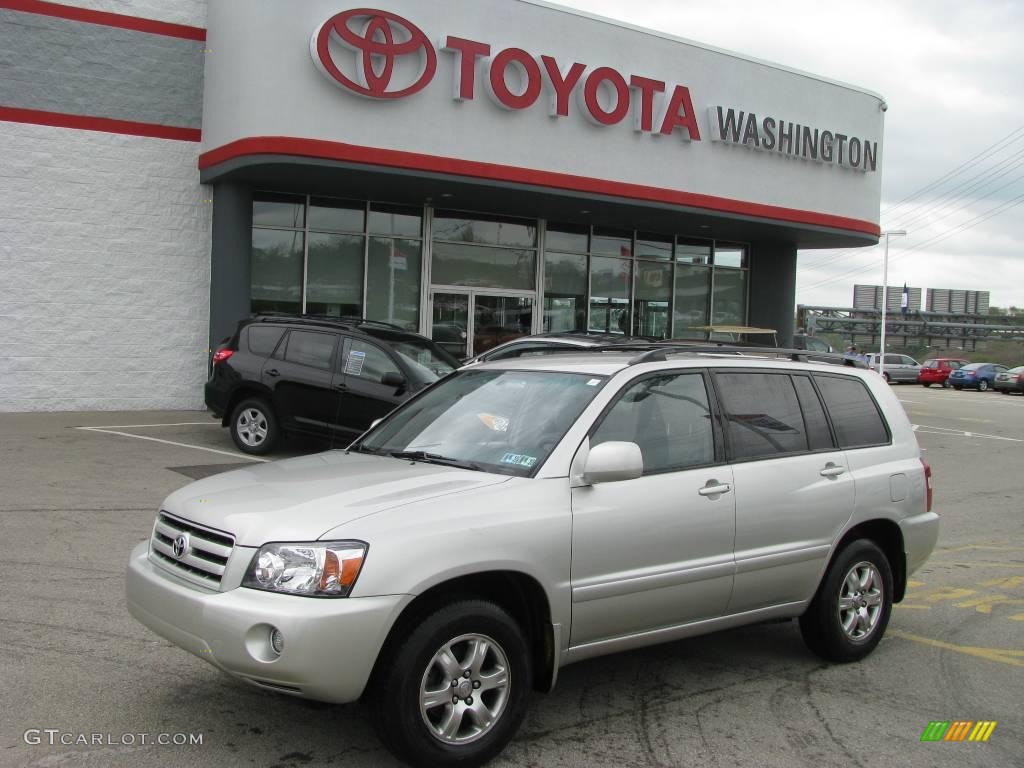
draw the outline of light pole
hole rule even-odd
[[[885,239],[883,263],[883,273],[882,296],[880,350],[878,371],[884,380],[885,373],[884,369],[886,348],[886,332],[887,298],[888,258],[889,242],[889,238],[893,236],[907,236],[906,230],[889,230],[880,233]]]

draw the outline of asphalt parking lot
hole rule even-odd
[[[943,517],[939,549],[914,579],[877,652],[856,665],[828,666],[805,650],[794,622],[760,625],[585,662],[564,668],[554,693],[535,696],[525,726],[495,766],[866,766],[1024,766],[1024,397],[900,385],[897,389],[934,471],[937,509]],[[384,766],[396,764],[377,741],[359,706],[329,706],[249,689],[152,634],[128,616],[123,599],[123,573],[130,549],[148,536],[157,506],[167,493],[193,480],[249,461],[205,412],[0,415],[0,680],[2,684],[0,766]],[[925,726],[936,720],[998,721],[987,743],[920,742]],[[201,734],[202,744],[170,746],[141,743],[140,734]],[[287,455],[320,449],[316,443],[289,443]],[[104,743],[79,743],[78,734],[102,734]],[[61,744],[60,733],[76,736],[72,744]],[[45,729],[59,731],[52,746]]]

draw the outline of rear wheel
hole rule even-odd
[[[411,633],[382,656],[368,692],[373,722],[383,743],[396,757],[414,766],[456,766],[463,768],[482,765],[497,755],[514,736],[523,719],[532,684],[531,656],[521,628],[499,605],[481,600],[464,600],[442,608],[427,617]]]
[[[978,383],[978,389],[983,392],[988,390],[989,386],[987,380],[983,379]]]
[[[238,404],[231,415],[230,428],[232,438],[238,448],[245,453],[252,455],[263,455],[269,453],[275,446],[279,439],[280,431],[277,418],[269,404],[261,398],[249,398]]]
[[[800,621],[801,632],[806,644],[814,653],[830,661],[845,663],[860,660],[869,654],[879,643],[886,629],[892,610],[893,579],[890,563],[881,549],[872,540],[860,539],[848,544],[832,562],[813,600]]]
[[[922,383],[922,386],[927,388],[931,386],[931,383]]]
[[[942,387],[946,389],[951,388],[951,384],[947,377],[947,379],[943,381],[942,386]]]
[[[959,385],[954,385],[953,388],[957,391],[962,391],[963,387]]]

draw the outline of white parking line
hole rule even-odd
[[[155,427],[180,426],[222,426],[219,422],[211,420],[202,422],[186,422],[168,423],[146,424],[116,425],[106,425],[94,427],[81,427],[81,429],[103,430],[110,429],[144,428]]]
[[[1024,443],[1024,439],[1013,438],[952,429],[928,425],[920,425],[914,424],[912,429],[919,434],[935,434],[949,436],[976,437],[978,438],[998,440]]]
[[[115,435],[160,443],[178,447],[189,448],[247,460],[255,462],[269,462],[269,459],[260,458],[236,452],[227,451],[189,444],[122,432],[113,430],[95,427],[77,427],[74,429],[99,433]]]

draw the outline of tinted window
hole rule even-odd
[[[248,347],[250,352],[255,355],[269,357],[273,352],[284,333],[284,329],[279,327],[251,326],[248,329]]]
[[[811,451],[822,450],[828,450],[834,447],[826,416],[820,400],[809,378],[800,376],[793,378],[793,383],[796,390],[803,413],[809,447]]]
[[[591,446],[610,441],[636,442],[641,449],[645,474],[711,464],[715,461],[713,432],[708,399],[703,377],[692,373],[647,378],[629,387],[606,415],[591,439]]]
[[[804,427],[802,414],[793,383],[788,375],[742,372],[738,373],[720,373],[716,375],[727,421],[733,460],[744,460],[809,450]]]
[[[332,334],[298,331],[292,331],[288,339],[285,359],[289,362],[329,370],[336,337]]]
[[[939,368],[940,366],[939,361],[929,359],[924,361],[922,365],[923,368]],[[944,363],[941,367],[947,367],[947,364]]]
[[[901,365],[905,364],[905,360],[902,356],[898,355],[894,355],[890,354],[885,356],[885,364],[890,366],[895,365]]]
[[[852,448],[889,443],[889,436],[883,419],[866,386],[859,380],[847,377],[816,375],[815,379],[827,408],[841,448]]]
[[[342,365],[342,372],[348,376],[353,376],[379,383],[386,372],[401,373],[398,367],[390,357],[385,352],[375,345],[359,340],[353,339],[347,349]]]

